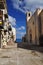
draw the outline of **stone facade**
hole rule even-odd
[[[27,42],[31,45],[39,45],[43,43],[42,39],[41,41],[41,35],[43,40],[43,9],[37,9],[31,17],[31,15],[29,16],[27,16],[27,20],[28,18],[27,23]],[[28,13],[26,14],[28,15]]]
[[[13,37],[12,27],[10,23],[8,18],[8,14],[7,9],[6,0],[0,0],[0,47],[4,47],[2,46],[6,47],[9,41],[13,39],[12,37]]]

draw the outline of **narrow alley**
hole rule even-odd
[[[43,65],[43,53],[41,53],[37,51],[29,50],[21,48],[17,48],[17,43],[15,43],[15,44],[11,46],[12,45],[6,47],[8,48],[5,49],[0,49],[0,65]]]

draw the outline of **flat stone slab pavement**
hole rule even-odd
[[[0,49],[0,65],[43,65],[43,53],[38,52],[36,51],[30,50],[19,48],[17,48],[17,44],[16,43],[12,46],[8,46],[8,48],[4,49]]]

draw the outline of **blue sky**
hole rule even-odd
[[[22,38],[22,35],[23,37],[26,32],[26,12],[29,11],[33,12],[37,9],[35,8],[43,8],[43,0],[5,0],[7,1],[7,5],[8,11],[9,19],[13,27],[16,27],[17,33],[17,38]]]

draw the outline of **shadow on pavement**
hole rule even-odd
[[[37,51],[43,53],[43,46],[34,45],[30,45],[25,43],[20,42],[22,43],[18,43],[17,46],[19,48],[23,48],[24,49]]]

